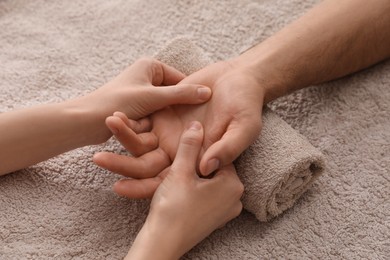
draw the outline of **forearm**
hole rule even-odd
[[[390,57],[390,0],[376,0],[368,2],[363,0],[326,0],[311,10],[305,15],[268,39],[233,60],[256,75],[259,83],[267,88],[266,102],[297,89],[335,79],[364,68]]]
[[[14,171],[23,168],[73,149],[87,145],[99,143],[109,138],[110,134],[104,123],[105,115],[97,113],[92,107],[88,107],[86,101],[82,99],[78,99],[57,104],[49,104],[0,114],[0,175]]]

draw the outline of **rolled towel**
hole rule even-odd
[[[263,127],[261,133],[257,140],[234,162],[239,176],[245,187],[245,191],[242,199],[243,207],[254,214],[258,220],[265,222],[277,216],[294,205],[297,200],[323,172],[324,166],[324,157],[321,152],[311,145],[306,138],[293,129],[282,119],[269,109],[265,108],[262,115]],[[164,63],[172,66],[188,75],[204,67],[212,62],[203,51],[187,38],[176,38],[154,56]]]

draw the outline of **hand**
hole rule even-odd
[[[75,107],[87,107],[86,109],[92,111],[99,118],[97,121],[102,122],[116,111],[121,111],[125,113],[127,117],[136,120],[167,106],[174,104],[198,104],[206,101],[211,97],[211,92],[209,88],[196,84],[184,84],[179,87],[175,86],[169,86],[176,84],[186,76],[175,69],[156,60],[148,58],[144,58],[138,60],[109,82],[102,87],[91,93],[83,97],[74,100]],[[109,133],[105,135],[105,139],[109,138]],[[162,85],[166,87],[154,87]],[[106,127],[103,128],[107,131]]]
[[[185,78],[180,84],[185,84],[190,82],[210,86],[213,93],[211,100],[203,105],[193,106],[174,106],[163,110],[158,113],[152,115],[153,127],[152,133],[158,137],[159,145],[167,154],[172,161],[175,157],[175,152],[177,148],[178,140],[178,135],[173,131],[181,131],[187,123],[193,120],[198,120],[205,126],[205,135],[199,168],[202,175],[208,175],[220,167],[231,163],[258,137],[261,127],[261,114],[265,93],[264,89],[260,87],[256,78],[249,72],[238,66],[233,61],[226,61],[213,64]]]
[[[196,171],[197,160],[203,140],[203,132],[202,125],[196,121],[191,123],[189,128],[182,135],[175,160],[163,181],[156,191],[152,200],[149,214],[128,255],[128,259],[177,259],[216,229],[222,226],[232,219],[239,215],[242,209],[242,205],[240,201],[243,191],[243,186],[237,176],[233,165],[225,166],[209,179],[200,178]]]
[[[134,132],[125,125],[133,126],[137,123],[127,119],[124,115],[115,117],[111,117],[106,120],[107,125],[111,130],[121,133],[115,137],[136,157],[129,157],[108,153],[95,154],[94,161],[102,167],[125,176],[136,178],[148,178],[143,181],[127,180],[119,183],[114,187],[115,191],[124,196],[137,198],[151,196],[164,175],[163,173],[175,158],[180,134],[188,123],[194,120],[199,120],[205,127],[205,136],[200,155],[200,172],[206,176],[215,170],[233,162],[258,136],[261,126],[261,115],[265,91],[258,83],[257,79],[250,72],[230,61],[213,64],[185,78],[180,84],[196,83],[210,86],[213,93],[210,101],[201,105],[178,105],[169,107],[159,111],[151,116],[153,127],[152,132],[137,134],[146,130],[139,128]]]
[[[179,103],[187,103],[192,104],[204,102],[209,99],[211,92],[209,88],[193,84],[184,86],[153,87],[155,86],[174,84],[183,79],[184,75],[174,69],[155,60],[149,59],[141,59],[128,68],[117,77],[96,91],[81,97],[59,103],[42,105],[0,114],[0,146],[5,148],[0,150],[0,175],[14,171],[34,164],[70,150],[84,146],[101,143],[107,140],[112,134],[104,124],[106,117],[118,110],[125,112],[129,118],[138,119],[168,105]]]

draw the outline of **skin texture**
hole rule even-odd
[[[169,86],[177,83],[183,79],[184,75],[171,67],[152,59],[140,59],[111,81],[95,91],[85,96],[55,104],[49,104],[0,114],[0,165],[0,175],[20,169],[47,159],[64,152],[83,146],[105,142],[111,136],[111,132],[107,129],[104,123],[107,116],[118,110],[123,111],[128,118],[139,119],[155,111],[172,104],[197,104],[208,100],[211,95],[210,89],[196,84],[188,84],[184,86]],[[154,87],[162,85],[166,87]]]
[[[131,137],[117,137],[124,145],[137,139],[139,146],[153,139],[153,146],[149,143],[142,148],[126,147],[135,157],[127,157],[106,153],[100,153],[95,156],[95,162],[102,167],[125,176],[137,178],[117,184],[115,190],[122,195],[132,198],[150,197],[164,176],[164,172],[175,158],[180,134],[188,122],[198,120],[204,125],[205,137],[199,159],[199,174],[208,175],[216,169],[233,162],[257,137],[261,128],[261,111],[264,104],[276,98],[301,88],[339,78],[369,66],[390,57],[390,0],[372,0],[368,6],[365,0],[327,0],[312,9],[306,14],[271,37],[237,57],[210,65],[182,80],[180,84],[196,83],[209,86],[213,93],[211,100],[205,104],[191,106],[175,105],[155,113],[150,117],[151,131],[144,133],[150,129],[142,129],[142,139],[138,139],[135,132]],[[129,124],[125,118],[114,117],[108,119],[106,123],[112,129],[122,123]]]
[[[176,157],[165,178],[156,191],[152,200],[148,217],[143,227],[137,236],[130,251],[125,259],[177,259],[206,237],[214,230],[239,215],[242,209],[242,205],[240,201],[243,191],[243,185],[238,178],[233,165],[226,166],[217,172],[213,178],[209,179],[200,178],[197,174],[196,169],[197,159],[202,145],[204,133],[201,123],[195,121],[190,124],[181,136]]]

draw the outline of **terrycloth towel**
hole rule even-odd
[[[238,159],[235,163],[239,176],[245,187],[245,191],[242,200],[244,208],[256,215],[257,219],[261,221],[268,221],[294,205],[296,201],[322,173],[324,168],[324,156],[308,142],[306,138],[293,129],[283,120],[269,109],[265,108],[263,114],[263,126],[261,134],[258,138]],[[186,38],[177,38],[160,51],[155,57],[187,74],[197,71],[211,62],[201,49]]]
[[[52,0],[27,1],[23,0],[0,0],[0,112],[43,103],[56,102],[85,94],[102,85],[139,57],[152,55],[168,41],[180,35],[188,35],[214,60],[226,59],[265,39],[302,14],[320,0],[227,0],[221,1],[199,0],[195,1],[117,0],[74,0],[70,1]],[[269,105],[275,113],[303,135],[327,157],[326,174],[322,175],[291,209],[272,221],[263,223],[246,211],[223,228],[216,231],[187,254],[183,259],[221,259],[226,260],[289,259],[388,259],[390,254],[390,117],[390,61],[365,71],[327,84],[306,88],[276,100]],[[0,178],[0,259],[12,260],[29,259],[91,260],[123,259],[148,213],[148,201],[121,199],[110,191],[112,183],[120,177],[96,167],[91,161],[92,154],[99,151],[121,152],[121,146],[113,140],[101,146],[90,146],[72,151],[30,168]]]

